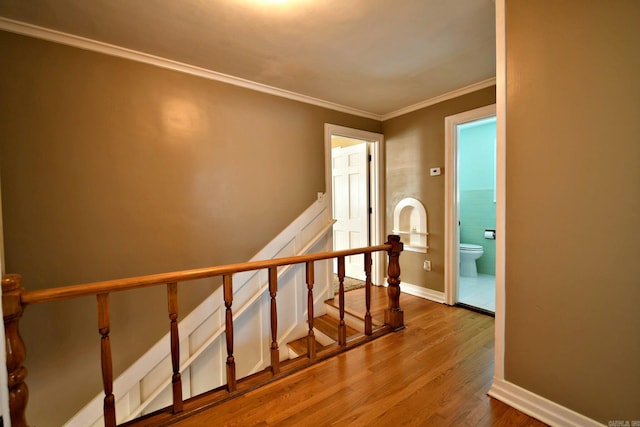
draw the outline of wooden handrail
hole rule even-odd
[[[400,288],[400,273],[399,256],[403,248],[399,236],[390,235],[386,244],[362,248],[297,256],[175,272],[61,287],[36,291],[24,291],[20,275],[7,275],[2,278],[2,299],[5,329],[10,413],[12,425],[16,427],[26,426],[25,411],[29,391],[24,381],[28,371],[22,365],[27,353],[19,333],[18,324],[26,305],[93,295],[97,298],[98,329],[101,339],[102,376],[104,388],[104,418],[106,426],[116,426],[116,421],[110,336],[109,293],[157,285],[167,285],[168,312],[170,321],[173,405],[170,411],[174,414],[183,411],[182,388],[179,367],[178,302],[178,283],[215,276],[222,276],[225,311],[225,329],[227,353],[227,392],[232,393],[237,391],[238,383],[235,365],[233,323],[233,274],[242,272],[269,269],[269,293],[271,300],[271,371],[274,376],[280,373],[277,327],[276,297],[277,293],[277,267],[305,263],[309,324],[307,357],[312,361],[317,360],[313,327],[313,307],[314,261],[338,258],[339,299],[340,317],[338,346],[346,347],[346,325],[344,319],[344,267],[345,257],[360,254],[365,254],[366,297],[365,336],[372,336],[372,324],[370,311],[371,253],[385,250],[389,255],[388,270],[388,307],[385,311],[386,331],[404,328],[403,313],[399,306]]]
[[[355,249],[279,258],[271,260],[257,261],[173,272],[96,282],[92,283],[57,287],[41,290],[27,291],[21,295],[20,301],[23,306],[86,296],[117,292],[157,285],[164,285],[168,283],[181,282],[242,272],[265,269],[334,258],[338,256],[345,256],[382,251],[387,251],[391,249],[391,245],[387,243],[380,245]]]

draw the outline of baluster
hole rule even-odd
[[[236,371],[235,360],[233,354],[234,339],[233,334],[233,317],[231,308],[232,304],[233,296],[232,275],[223,275],[223,285],[224,301],[226,309],[225,329],[227,352],[227,359],[226,363],[227,367],[227,389],[230,393],[236,390]]]
[[[308,358],[312,360],[316,360],[316,344],[314,330],[313,331],[314,325],[313,293],[314,275],[314,262],[306,262],[306,281],[308,292],[307,302],[308,320],[307,354]]]
[[[11,425],[15,427],[27,427],[25,412],[28,399],[28,387],[24,381],[27,375],[27,370],[22,364],[26,357],[26,349],[19,332],[19,321],[23,312],[23,308],[21,304],[21,296],[24,292],[21,283],[21,276],[16,274],[2,276],[2,305],[4,321],[6,354],[6,365],[8,377],[9,404]]]
[[[400,254],[403,250],[403,244],[400,240],[400,237],[396,235],[389,235],[387,244],[391,244],[392,248],[388,250],[388,286],[387,290],[388,298],[388,307],[385,311],[385,324],[389,325],[394,330],[398,330],[404,328],[404,319],[403,312],[400,307],[400,269],[399,258]]]
[[[113,383],[112,360],[110,341],[109,335],[110,331],[109,302],[109,294],[97,294],[97,301],[98,321],[99,331],[101,338],[101,355],[102,375],[104,391],[105,395],[103,407],[104,419],[104,423],[106,427],[116,426],[115,401],[113,393]]]
[[[338,268],[339,290],[339,315],[338,338],[338,342],[339,346],[346,346],[346,324],[344,319],[345,315],[344,288],[345,266],[345,256],[338,256]]]
[[[271,370],[274,375],[280,372],[279,353],[279,349],[277,339],[277,307],[276,303],[277,285],[277,268],[272,266],[269,270],[269,288],[271,307],[271,336],[272,340],[271,345]]]
[[[365,335],[372,335],[372,318],[370,310],[371,304],[371,277],[372,257],[370,252],[364,253],[365,280],[365,304],[366,308],[365,317]]]
[[[182,412],[183,408],[181,375],[179,370],[180,358],[180,346],[178,326],[178,302],[177,283],[168,283],[167,286],[168,311],[170,320],[170,340],[172,367],[173,374],[172,377],[172,387],[173,405],[172,410],[174,414]]]

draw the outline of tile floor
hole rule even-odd
[[[477,278],[469,277],[459,277],[458,302],[476,307],[493,312],[495,312],[495,275],[479,274]]]

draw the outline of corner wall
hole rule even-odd
[[[640,2],[633,0],[600,1],[562,0],[542,2],[506,0],[506,92],[507,96],[506,147],[506,260],[505,380],[599,422],[640,420],[640,362],[640,324],[638,317],[640,302],[640,272],[638,268],[637,243],[640,239],[640,78],[640,55],[637,26],[640,16]]]

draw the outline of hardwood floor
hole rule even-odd
[[[546,425],[486,395],[493,377],[493,317],[455,307],[451,307],[403,294],[400,302],[405,314],[406,329],[385,336],[235,399],[222,404],[173,425],[186,426],[383,426],[543,426]],[[374,288],[372,311],[374,317],[381,321],[386,301],[383,288]],[[363,307],[364,290],[359,289],[345,294],[346,307]]]

